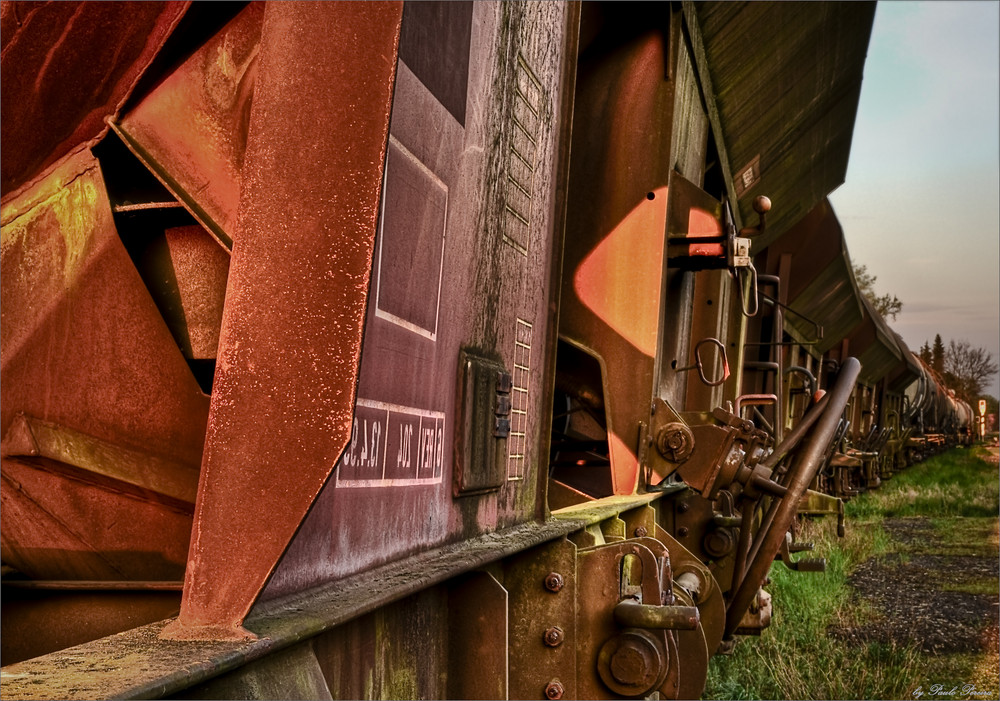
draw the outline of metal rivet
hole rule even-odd
[[[564,633],[562,629],[557,626],[553,626],[546,629],[543,637],[543,641],[546,646],[553,647],[559,646],[564,640]]]
[[[681,526],[683,527],[678,528],[677,532],[679,537],[684,537],[688,535],[689,530],[687,527]]]
[[[552,592],[558,592],[564,587],[564,580],[562,575],[556,572],[550,572],[546,577],[544,581],[545,588]]]
[[[678,512],[683,513],[687,512],[690,508],[690,505],[686,502],[680,502],[677,507],[678,511]]]
[[[546,684],[545,693],[546,698],[554,700],[562,698],[565,692],[565,690],[562,684],[559,680],[555,679]]]

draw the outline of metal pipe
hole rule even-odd
[[[860,362],[854,358],[847,358],[842,365],[835,386],[824,398],[828,400],[826,407],[816,425],[816,429],[796,461],[786,496],[771,505],[775,512],[772,522],[766,530],[762,528],[758,533],[762,535],[746,573],[727,609],[725,635],[729,636],[738,628],[743,616],[764,579],[797,510],[799,501],[818,470],[828,445],[833,438],[839,424],[842,412],[850,397],[861,368]]]
[[[744,369],[765,370],[777,372],[779,369],[779,363],[767,361],[744,361]]]
[[[820,417],[823,413],[828,402],[828,395],[824,395],[813,407],[808,410],[799,423],[761,464],[766,467],[773,469],[787,454]]]

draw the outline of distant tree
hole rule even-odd
[[[998,406],[1000,406],[1000,401],[995,397],[991,395],[985,395],[979,398],[986,399],[987,405],[987,413],[991,413],[995,414],[998,413]],[[975,409],[978,414],[978,400]]]
[[[930,344],[926,340],[919,352],[919,356],[922,361],[929,366],[932,362],[932,356]]]
[[[931,352],[931,366],[939,375],[944,373],[945,369],[945,348],[941,338],[940,334],[936,334]]]
[[[983,348],[974,347],[966,340],[957,341],[951,340],[944,356],[943,375],[947,383],[964,399],[972,405],[976,405],[989,381],[994,377],[1000,368],[993,358],[992,353]]]
[[[859,289],[883,318],[890,318],[895,321],[902,308],[903,304],[896,295],[878,295],[875,290],[874,285],[878,277],[869,273],[866,265],[854,265],[854,273]]]

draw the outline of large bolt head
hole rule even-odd
[[[663,683],[668,670],[668,653],[663,641],[650,632],[639,629],[626,629],[606,642],[601,648],[598,658],[598,669],[600,677],[607,687],[617,694],[624,696],[637,696],[646,694]]]
[[[711,556],[715,558],[720,558],[726,556],[734,550],[736,545],[736,541],[733,534],[729,528],[719,528],[711,531],[704,536],[703,541],[703,546],[706,552]]]
[[[659,429],[656,435],[655,443],[658,451],[664,458],[672,462],[682,462],[690,456],[694,446],[694,436],[690,429],[684,424],[675,422],[667,424]]]
[[[546,630],[543,636],[543,641],[546,646],[553,647],[559,646],[564,640],[564,632],[559,626],[552,626]]]
[[[552,592],[558,592],[564,587],[564,579],[560,573],[556,572],[551,572],[545,577],[544,584],[546,589]]]

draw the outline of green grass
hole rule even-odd
[[[816,555],[827,558],[827,571],[821,574],[792,572],[779,562],[771,568],[769,591],[773,595],[774,613],[771,625],[759,639],[742,639],[731,656],[713,656],[703,699],[910,699],[915,679],[966,679],[981,688],[997,689],[995,649],[980,655],[960,654],[929,657],[911,646],[853,642],[827,635],[831,626],[860,625],[881,615],[853,593],[846,579],[860,564],[873,557],[896,551],[903,559],[925,550],[895,542],[882,526],[885,517],[929,517],[935,553],[984,556],[997,554],[997,515],[1000,505],[996,467],[983,460],[984,450],[955,449],[909,469],[885,483],[880,490],[858,497],[847,504],[847,538],[836,539],[831,521],[806,521],[798,540],[814,542]],[[996,594],[997,582],[970,580],[949,585],[971,593]]]
[[[937,518],[928,519],[932,529],[930,535],[934,543],[935,553],[956,556],[989,557],[995,559],[1000,557],[1000,552],[996,543],[998,520],[996,515],[989,517],[956,517],[943,519]]]
[[[971,448],[957,448],[911,467],[887,482],[883,489],[861,495],[846,505],[845,512],[848,518],[928,516],[933,517],[996,517],[1000,508],[997,486],[997,470],[983,459],[985,451],[982,447]]]
[[[907,691],[907,671],[915,673],[919,655],[910,648],[873,643],[854,649],[844,641],[826,636],[828,627],[836,622],[857,624],[878,614],[870,607],[851,601],[846,577],[863,560],[886,552],[892,543],[884,530],[873,522],[848,531],[848,536],[838,543],[829,522],[807,521],[798,539],[816,544],[816,553],[826,557],[827,568],[825,573],[797,573],[777,562],[771,569],[769,590],[775,603],[772,624],[759,639],[742,640],[732,655],[713,657],[703,699],[901,698]]]

